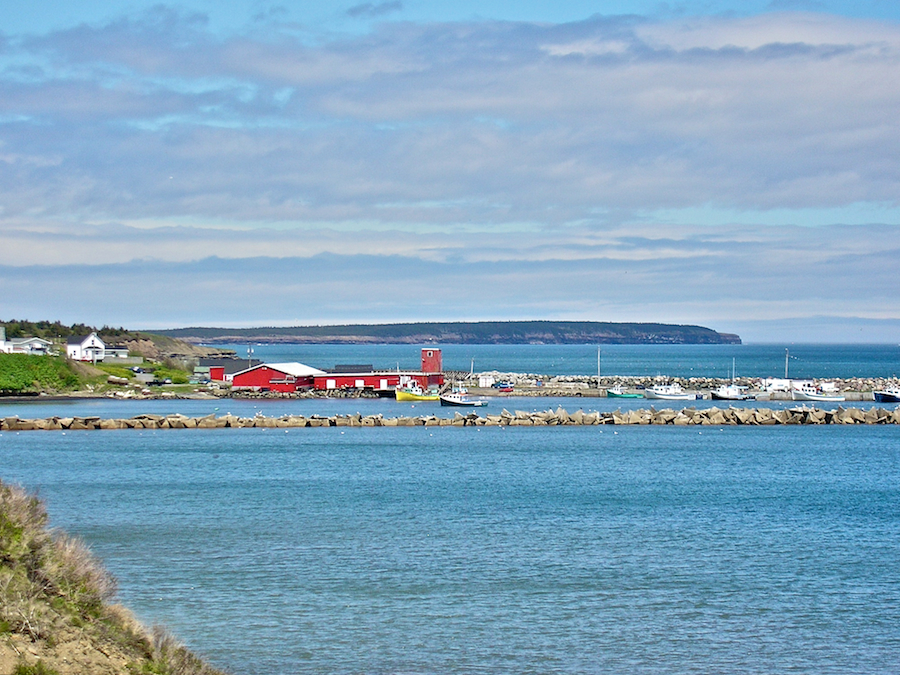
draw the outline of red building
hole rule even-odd
[[[294,392],[299,389],[310,388],[314,387],[314,378],[319,375],[325,375],[324,371],[313,368],[300,363],[288,363],[260,364],[234,374],[232,378],[232,388],[262,391]]]
[[[425,389],[431,386],[439,386],[444,384],[441,349],[423,348],[421,356],[421,371],[376,371],[371,369],[360,372],[326,372],[298,363],[286,363],[260,364],[236,373],[232,376],[232,387],[237,390],[244,389],[258,391],[294,392],[300,389],[314,388],[318,390],[351,389],[368,389],[384,395],[392,395],[396,387],[416,383]]]
[[[442,374],[442,353],[440,349],[432,348],[423,348],[421,354],[421,371],[425,374]]]
[[[396,387],[417,383],[426,390],[429,386],[439,386],[444,384],[441,349],[423,348],[421,356],[421,371],[372,371],[352,373],[341,372],[323,373],[313,378],[313,387],[318,390],[347,389],[370,389],[380,394],[391,395]]]

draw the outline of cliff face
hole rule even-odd
[[[222,675],[185,649],[162,629],[147,630],[122,606],[111,603],[116,587],[114,579],[80,541],[47,529],[47,514],[41,501],[19,488],[0,483],[0,675],[121,675],[139,673],[153,673],[159,675]]]

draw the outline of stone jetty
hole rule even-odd
[[[427,415],[411,417],[385,417],[381,414],[369,415],[302,416],[298,415],[240,417],[232,415],[195,417],[144,414],[125,419],[103,419],[99,417],[54,417],[42,419],[22,419],[11,417],[0,419],[0,431],[15,432],[36,430],[65,431],[127,429],[189,429],[351,427],[453,426],[460,427],[505,426],[666,425],[682,426],[695,425],[729,426],[734,425],[759,426],[771,425],[872,424],[900,424],[900,409],[839,407],[829,410],[812,407],[798,407],[787,409],[756,408],[654,409],[617,410],[610,412],[585,412],[580,409],[571,413],[560,407],[555,410],[532,412],[502,410],[499,414],[481,416],[474,412],[464,415],[458,412],[452,418]]]

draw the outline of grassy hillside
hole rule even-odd
[[[0,354],[0,393],[22,393],[42,391],[49,392],[57,392],[71,390],[79,385],[80,379],[65,358],[22,354]]]
[[[176,642],[171,635],[160,629],[148,630],[139,624],[125,608],[111,603],[116,587],[115,581],[81,542],[64,534],[47,530],[47,514],[41,501],[23,490],[0,482],[0,675],[124,675],[128,674],[183,675],[219,675],[220,671],[211,668]]]

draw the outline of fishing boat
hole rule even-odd
[[[441,397],[436,391],[426,390],[422,389],[417,383],[402,387],[395,388],[395,397],[397,401],[438,401]]]
[[[642,398],[642,395],[637,393],[628,393],[623,385],[619,384],[609,388],[605,391],[608,398]]]
[[[673,400],[696,400],[697,396],[694,392],[686,392],[679,384],[670,384],[666,385],[658,385],[644,389],[644,398],[650,399]]]
[[[735,359],[733,358],[732,363],[731,384],[722,385],[711,391],[711,398],[714,400],[755,400],[754,396],[744,393],[746,387],[740,386],[735,383]]]
[[[465,407],[480,407],[487,406],[488,401],[483,399],[470,399],[466,390],[462,388],[455,388],[451,391],[440,395],[440,402],[442,406]]]
[[[877,390],[873,392],[874,396],[876,402],[891,403],[900,403],[900,387],[889,387],[883,390]]]
[[[722,385],[711,391],[711,396],[713,400],[754,400],[755,396],[744,393],[745,388],[732,383],[730,384]]]
[[[792,400],[797,401],[837,402],[841,402],[846,400],[844,395],[837,393],[826,392],[820,387],[807,383],[795,383],[791,391]]]

